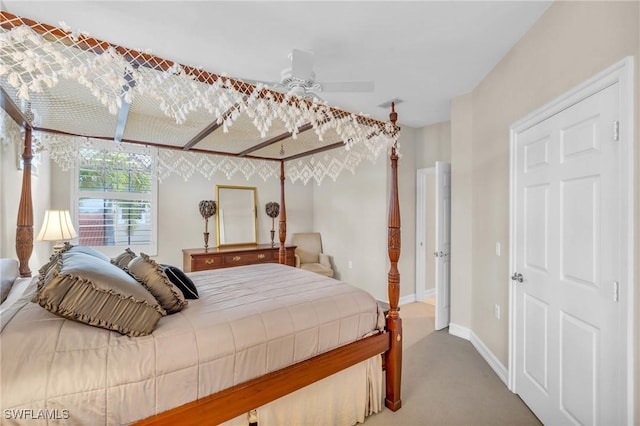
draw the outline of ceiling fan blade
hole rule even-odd
[[[314,53],[306,50],[293,49],[291,53],[291,77],[305,81],[309,80],[313,80],[315,76],[313,71],[314,63]]]
[[[375,87],[374,81],[351,81],[349,82],[323,82],[319,83],[321,87],[321,92],[370,92],[374,91]]]

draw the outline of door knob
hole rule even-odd
[[[521,283],[525,280],[524,279],[523,275],[517,272],[510,278],[513,280],[519,282],[517,283]]]

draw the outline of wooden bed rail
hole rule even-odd
[[[374,356],[385,352],[389,346],[389,333],[381,333],[338,348],[293,365],[224,390],[140,421],[136,425],[190,425],[217,424],[229,420],[313,383]]]

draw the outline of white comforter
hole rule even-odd
[[[276,264],[263,264],[189,274],[198,288],[200,299],[189,301],[188,307],[181,312],[162,318],[152,335],[134,338],[58,317],[29,301],[34,289],[33,284],[11,312],[2,312],[2,332],[0,336],[0,394],[2,423],[68,424],[120,424],[132,422],[180,405],[361,338],[382,327],[383,320],[371,295],[350,285],[306,271]],[[42,417],[54,417],[45,422]]]

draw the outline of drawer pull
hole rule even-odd
[[[240,261],[241,260],[241,256],[234,256],[232,260],[236,262]]]
[[[214,264],[215,260],[216,259],[205,259],[205,264],[212,265],[210,264]]]
[[[265,254],[261,254],[263,253],[259,254],[258,255],[258,259],[263,259],[265,258]]]

